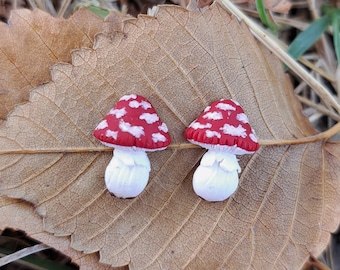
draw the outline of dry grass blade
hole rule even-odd
[[[14,261],[19,260],[27,256],[50,248],[44,244],[38,244],[36,245],[22,249],[16,252],[1,258],[0,259],[0,267],[4,266]]]

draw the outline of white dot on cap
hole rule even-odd
[[[236,109],[235,107],[229,104],[222,103],[218,103],[216,106],[216,108],[226,111],[228,110],[235,111]]]
[[[160,133],[153,133],[152,135],[152,139],[154,143],[156,143],[160,141],[160,142],[164,142],[166,141],[166,137]]]
[[[159,119],[158,115],[156,113],[150,114],[152,113],[144,113],[140,115],[139,119],[144,120],[145,120],[147,124],[152,124],[158,121]]]
[[[249,123],[248,116],[247,118],[246,114],[242,113],[238,113],[240,114],[237,114],[236,119],[241,122],[244,123]]]
[[[221,134],[219,132],[215,131],[206,130],[205,133],[206,133],[206,137],[211,138],[215,136],[215,137],[220,138],[221,138]]]
[[[97,125],[96,130],[104,129],[108,127],[108,123],[107,120],[103,120]]]

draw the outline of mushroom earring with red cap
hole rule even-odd
[[[214,102],[204,110],[202,114],[194,121],[189,126],[185,131],[185,136],[187,140],[209,150],[203,156],[199,166],[196,170],[193,177],[193,189],[197,195],[208,201],[216,202],[225,200],[235,192],[238,186],[238,175],[241,171],[236,155],[251,154],[258,150],[259,145],[254,132],[249,123],[248,119],[239,103],[231,99],[222,99]]]
[[[113,156],[105,171],[105,183],[110,193],[120,198],[132,198],[138,196],[144,189],[147,185],[151,168],[149,160],[146,151],[153,152],[151,151],[163,150],[169,145],[171,141],[166,124],[161,121],[154,108],[147,99],[139,95],[132,94],[123,96],[94,130],[94,136],[105,145],[114,148]]]

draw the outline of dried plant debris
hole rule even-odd
[[[51,269],[57,267],[64,269],[71,270],[79,269],[79,266],[71,262],[71,259],[60,252],[43,244],[28,236],[25,232],[11,229],[12,228],[5,228],[0,234],[0,248],[2,255],[0,259],[0,265],[1,269],[27,269],[27,267],[32,267],[29,269],[37,269],[34,267],[38,267],[42,266],[47,269]]]

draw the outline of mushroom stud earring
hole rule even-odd
[[[109,147],[114,147],[113,156],[106,169],[105,174],[105,180],[106,186],[110,193],[120,198],[132,198],[137,196],[143,191],[147,184],[151,167],[146,151],[150,152],[164,149],[169,145],[171,141],[166,124],[161,121],[154,108],[147,99],[139,95],[133,94],[123,96],[114,107],[98,125],[94,131],[94,135],[100,142]]]
[[[206,200],[214,202],[224,200],[231,196],[236,190],[238,185],[238,175],[241,171],[236,155],[251,154],[258,150],[259,146],[254,132],[249,123],[248,119],[239,103],[230,99],[222,99],[213,103],[204,110],[204,112],[194,121],[193,121],[185,131],[185,138],[191,142],[209,150],[203,156],[199,166],[196,170],[193,177],[193,188],[196,194]]]

